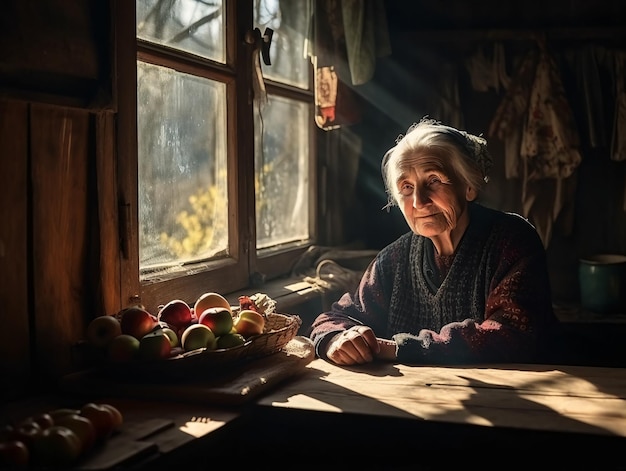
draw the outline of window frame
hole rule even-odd
[[[162,52],[161,47],[136,38],[136,6],[134,1],[126,2],[117,0],[116,4],[118,24],[116,31],[116,96],[118,104],[117,131],[117,162],[120,259],[120,302],[122,307],[132,304],[142,304],[152,312],[158,311],[158,306],[172,299],[182,299],[191,303],[202,293],[212,291],[226,295],[248,289],[256,291],[263,288],[257,284],[259,279],[266,281],[289,275],[294,262],[317,240],[318,207],[315,196],[317,185],[316,127],[314,121],[313,71],[309,69],[309,90],[302,90],[265,79],[267,94],[274,94],[310,103],[310,147],[309,221],[310,239],[294,246],[263,250],[257,254],[256,243],[254,172],[254,139],[249,139],[254,131],[254,114],[251,83],[253,46],[245,43],[245,32],[253,29],[253,0],[225,1],[226,29],[226,55],[224,64],[202,59],[181,51]],[[235,159],[228,159],[229,237],[229,258],[190,266],[187,275],[176,274],[148,282],[140,282],[138,217],[137,74],[137,60],[163,65],[182,72],[190,72],[225,83],[227,90],[227,105],[232,112],[227,113],[227,144],[229,155],[236,155]]]

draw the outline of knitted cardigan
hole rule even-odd
[[[324,357],[326,343],[334,333],[360,324],[370,326],[379,338],[392,338],[397,344],[397,359],[405,363],[430,364],[552,361],[560,344],[558,322],[553,312],[545,251],[538,235],[533,226],[519,215],[497,211],[470,202],[470,223],[458,246],[448,273],[443,275],[440,284],[433,245],[430,239],[409,232],[381,250],[366,270],[355,292],[345,294],[313,322],[310,335],[318,356]]]

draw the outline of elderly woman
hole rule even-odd
[[[545,250],[535,228],[521,216],[487,208],[476,202],[492,163],[484,139],[428,119],[424,119],[412,127],[383,158],[382,172],[390,206],[398,205],[411,231],[381,250],[366,270],[355,292],[345,294],[313,322],[311,334],[318,356],[339,365],[363,364],[378,359],[420,364],[551,361],[554,357],[548,355],[559,346],[556,335],[558,323],[553,313]]]

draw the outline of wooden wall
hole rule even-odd
[[[102,141],[98,146],[96,136],[104,137],[101,123],[114,107],[113,97],[111,21],[114,3],[107,0],[84,2],[80,0],[11,0],[4,3],[0,24],[0,174],[3,180],[0,197],[0,274],[0,323],[3,327],[4,339],[0,344],[0,369],[3,379],[2,396],[10,397],[53,385],[57,376],[77,368],[74,346],[83,336],[85,323],[100,312],[101,300],[99,261],[98,187],[96,165],[107,158],[99,150],[108,148]],[[108,131],[109,149],[114,134]]]

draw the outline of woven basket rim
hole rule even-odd
[[[230,348],[211,350],[203,348],[177,354],[168,358],[146,362],[140,360],[128,364],[108,365],[105,369],[109,374],[122,378],[149,378],[155,381],[164,380],[193,378],[198,371],[209,370],[215,372],[245,361],[252,360],[270,355],[279,351],[295,337],[302,322],[301,318],[295,314],[269,313],[265,317],[285,323],[285,325],[277,329],[268,331],[250,338],[242,345]]]

